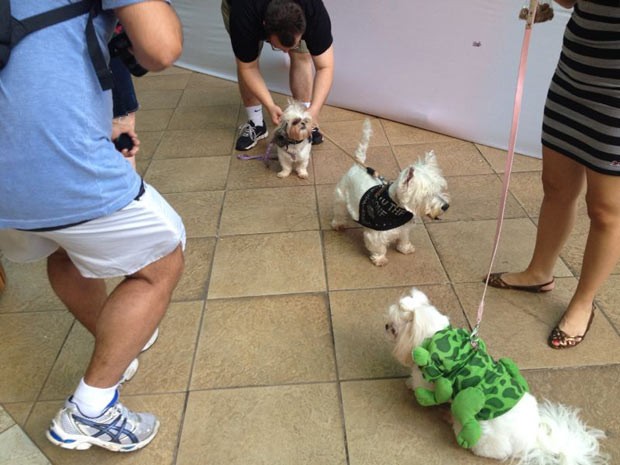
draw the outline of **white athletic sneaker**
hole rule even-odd
[[[130,364],[127,368],[123,374],[119,383],[122,384],[129,381],[133,378],[137,371],[139,367],[139,362],[138,358],[135,358]]]
[[[52,421],[46,435],[50,442],[65,449],[85,450],[94,445],[116,452],[128,452],[137,450],[149,444],[158,432],[159,422],[155,416],[149,413],[134,413],[118,402],[118,390],[113,400],[99,417],[93,418],[87,417],[81,413],[71,397],[65,402],[65,407],[61,409]]]
[[[142,349],[141,352],[143,352],[147,350],[155,343],[158,338],[159,332],[159,328],[156,328],[155,332],[152,334],[151,338],[150,338]]]
[[[123,374],[119,383],[122,384],[126,382],[131,380],[136,373],[139,367],[139,362],[137,358],[132,361]],[[142,349],[141,352],[143,352],[147,350],[155,343],[158,338],[159,333],[159,329],[157,328],[149,340]]]

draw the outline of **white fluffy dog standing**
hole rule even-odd
[[[280,125],[276,128],[273,140],[273,142],[277,147],[277,154],[282,169],[276,175],[281,178],[288,177],[294,168],[299,178],[306,179],[308,176],[307,168],[310,158],[312,143],[312,119],[305,106],[301,103],[293,100],[289,100],[289,104],[285,109],[282,116]]]
[[[410,381],[419,402],[423,405],[434,405],[449,401],[454,419],[453,428],[459,444],[472,450],[475,455],[502,460],[513,460],[522,465],[602,465],[608,463],[608,458],[599,450],[599,440],[605,437],[602,431],[588,427],[578,418],[577,409],[546,401],[541,404],[525,389],[521,397],[512,395],[512,402],[517,402],[510,409],[491,419],[479,419],[477,414],[487,407],[487,403],[477,405],[474,409],[477,417],[470,422],[459,423],[455,405],[460,394],[469,389],[485,392],[485,402],[491,401],[501,404],[494,388],[494,395],[487,394],[481,386],[492,378],[501,391],[509,388],[510,383],[496,382],[494,367],[500,366],[506,376],[526,383],[511,360],[502,358],[496,362],[485,354],[493,369],[483,369],[481,377],[471,377],[470,368],[479,362],[473,362],[476,352],[485,349],[484,342],[476,348],[468,341],[448,342],[449,335],[461,333],[469,335],[466,331],[452,328],[447,317],[431,304],[425,294],[414,288],[411,292],[389,307],[386,331],[394,343],[393,355],[402,365],[414,367]],[[473,444],[463,444],[463,432],[468,424],[478,429],[479,439]],[[445,382],[448,390],[453,393],[449,399],[439,392],[441,382]],[[427,366],[424,355],[427,349],[433,350]],[[441,402],[428,403],[429,397],[442,397]],[[445,353],[438,353],[437,347],[442,347]],[[465,380],[458,379],[458,374],[464,374]],[[436,378],[433,373],[434,368],[439,368]]]
[[[410,240],[410,232],[414,225],[416,216],[421,217],[425,216],[436,219],[449,208],[449,196],[447,192],[447,183],[442,174],[433,151],[427,152],[424,158],[402,170],[396,180],[388,183],[370,174],[364,166],[368,145],[372,131],[369,119],[364,122],[362,138],[353,156],[357,161],[340,180],[335,188],[333,210],[332,229],[343,230],[349,217],[364,227],[364,241],[372,262],[379,267],[387,264],[387,248],[392,242],[397,242],[397,250],[404,254],[410,254],[416,251]]]

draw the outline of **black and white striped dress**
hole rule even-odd
[[[565,31],[562,52],[550,86],[545,106],[542,136],[543,145],[580,163],[598,172],[620,176],[620,0],[578,0]]]

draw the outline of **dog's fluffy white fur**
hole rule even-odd
[[[303,103],[289,99],[289,102],[283,113],[280,125],[275,129],[274,142],[277,147],[277,154],[282,169],[277,174],[278,177],[283,178],[288,177],[293,170],[297,173],[298,177],[304,179],[308,178],[308,173],[307,168],[310,160],[311,146],[312,119]]]
[[[479,441],[472,449],[473,453],[480,456],[502,460],[511,460],[522,465],[603,465],[608,463],[608,457],[600,452],[599,440],[606,436],[602,431],[586,426],[579,417],[577,409],[546,401],[539,404],[534,396],[527,392],[510,411],[494,419],[481,421],[482,435]],[[394,342],[393,355],[403,365],[413,367],[412,376],[408,383],[412,389],[418,387],[433,389],[432,385],[424,380],[419,369],[415,367],[412,357],[412,350],[421,345],[423,341],[449,325],[449,319],[430,303],[426,295],[418,289],[413,288],[408,295],[403,296],[398,303],[390,305],[385,329],[390,339]],[[460,429],[460,425],[455,421],[453,427],[456,436]]]
[[[399,207],[414,214],[413,218],[403,225],[387,230],[377,230],[365,227],[363,232],[365,245],[370,254],[371,261],[379,267],[387,264],[387,248],[392,242],[397,242],[397,250],[404,254],[410,254],[416,251],[410,240],[410,232],[415,223],[415,217],[429,217],[436,220],[449,206],[449,196],[447,192],[447,183],[440,170],[434,152],[430,151],[420,160],[402,170],[396,180],[389,185],[388,192],[390,199]],[[364,166],[367,150],[372,131],[369,119],[364,122],[362,137],[354,155],[357,161],[340,180],[335,189],[331,227],[336,230],[344,230],[348,217],[358,222],[360,202],[368,190],[383,183],[379,178],[369,175]]]

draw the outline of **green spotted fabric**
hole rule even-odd
[[[487,354],[486,345],[481,339],[477,339],[477,347],[472,346],[469,332],[449,327],[438,332],[431,338],[426,339],[421,348],[414,349],[414,360],[418,365],[427,381],[435,383],[441,379],[444,384],[446,379],[451,385],[451,399],[457,398],[459,393],[471,387],[483,394],[484,398],[477,413],[472,412],[477,420],[489,420],[500,416],[511,409],[529,389],[527,383],[512,360],[505,358],[495,361]]]

